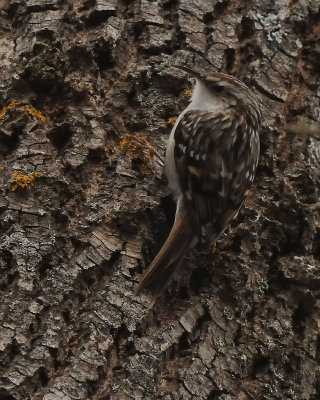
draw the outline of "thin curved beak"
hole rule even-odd
[[[195,78],[201,79],[201,73],[190,68],[183,66],[173,64],[172,66],[175,68],[179,69],[187,73],[192,76],[197,77]]]

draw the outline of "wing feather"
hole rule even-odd
[[[251,140],[252,132],[249,128],[250,124],[242,114],[233,109],[229,109],[222,113],[216,113],[207,111],[191,110],[185,113],[179,122],[174,133],[175,143],[174,157],[181,187],[184,194],[191,207],[192,219],[199,234],[205,241],[215,241],[225,229],[234,215],[240,207],[255,171],[259,152],[259,140]]]

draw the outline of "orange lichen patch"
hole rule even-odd
[[[141,174],[145,175],[149,175],[151,172],[151,171],[148,167],[144,166],[140,169]]]
[[[19,104],[21,104],[18,101],[14,100],[12,100],[8,105],[1,108],[0,111],[0,119],[3,119],[9,110],[13,109],[14,108]]]
[[[108,153],[112,152],[111,151],[110,147],[103,146],[101,149],[105,152]]]
[[[192,88],[188,88],[183,91],[183,96],[186,98],[190,98],[192,94],[193,91]]]
[[[34,172],[28,175],[26,175],[21,171],[15,171],[13,173],[12,171],[13,179],[10,180],[11,186],[11,190],[14,191],[19,188],[25,188],[29,186],[35,186],[35,182],[36,178],[39,178],[44,176],[44,174],[38,172]]]
[[[129,133],[126,133],[119,143],[119,149],[131,153],[133,159],[142,158],[146,157],[148,160],[152,159],[154,155],[154,151],[151,147],[147,140],[147,136],[139,136],[139,137]]]
[[[173,126],[175,124],[176,120],[176,118],[172,117],[171,117],[166,121],[167,125],[169,125]]]
[[[19,107],[18,110],[27,112],[30,115],[38,119],[43,122],[46,122],[47,118],[41,112],[35,108],[31,106],[28,106],[24,107]]]
[[[30,115],[38,119],[43,122],[46,122],[47,118],[40,111],[33,107],[29,105],[17,108],[17,110],[21,111],[26,112]],[[20,101],[12,100],[8,105],[0,109],[0,119],[3,119],[9,111],[24,103],[26,103],[26,101]]]

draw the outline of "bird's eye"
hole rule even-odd
[[[215,85],[213,88],[213,90],[217,93],[222,93],[224,91],[224,87],[222,86]]]

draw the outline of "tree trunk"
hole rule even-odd
[[[319,142],[313,138],[298,138],[286,129],[286,124],[300,116],[319,121],[319,1],[277,2],[186,0],[95,0],[90,1],[26,0],[2,1],[0,12],[0,58],[1,62],[0,131],[1,220],[0,265],[1,270],[0,399],[64,399],[122,399],[316,400],[320,398],[319,270],[320,264]],[[190,253],[174,282],[152,310],[148,310],[148,293],[136,296],[132,293],[139,277],[160,248],[173,223],[174,207],[158,164],[130,143],[130,134],[145,136],[163,154],[172,121],[186,106],[192,81],[181,72],[172,68],[173,63],[235,74],[251,88],[263,102],[264,126],[261,135],[261,156],[255,183],[237,219],[219,241],[215,253],[207,256]]]

